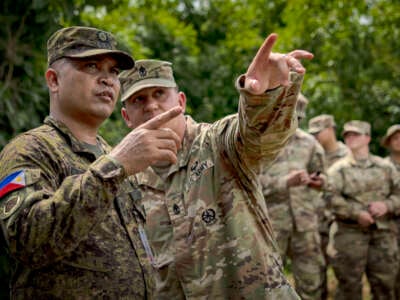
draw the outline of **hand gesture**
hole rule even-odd
[[[368,206],[368,210],[370,214],[374,217],[380,217],[384,215],[388,212],[388,208],[384,201],[376,201],[375,202],[371,202]]]
[[[307,184],[309,180],[307,172],[304,170],[291,170],[287,176],[286,174],[286,186],[289,187],[293,187]]]
[[[324,183],[324,179],[321,175],[320,177],[320,172],[315,172],[311,174],[309,178],[308,186],[315,189],[321,189]]]
[[[361,226],[362,227],[368,227],[374,223],[376,223],[375,222],[372,216],[366,211],[362,211],[358,216],[358,222]]]
[[[122,164],[127,174],[131,175],[144,170],[149,166],[161,161],[173,164],[177,162],[176,154],[181,144],[181,140],[175,132],[168,128],[161,128],[161,126],[182,113],[182,108],[177,106],[149,120],[133,130],[111,151],[109,155],[114,158]]]
[[[301,59],[313,59],[313,54],[304,50],[295,50],[285,55],[278,53],[272,53],[271,50],[277,39],[277,34],[271,33],[266,39],[256,54],[247,71],[244,86],[253,94],[258,95],[264,93],[266,90],[275,88],[281,85],[284,86],[289,86],[289,71],[292,70],[301,74],[305,73],[305,69],[299,61]]]

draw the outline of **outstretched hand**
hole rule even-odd
[[[269,89],[273,89],[281,85],[284,86],[289,86],[289,72],[292,70],[301,74],[305,73],[305,69],[299,59],[313,59],[313,54],[304,50],[295,50],[285,54],[275,53],[271,52],[274,45],[277,39],[277,34],[273,33],[267,37],[250,64],[246,73],[245,86],[251,93],[258,95],[263,93]]]
[[[114,158],[122,164],[127,174],[131,175],[142,171],[158,162],[176,163],[177,159],[176,155],[181,144],[181,140],[175,132],[168,128],[162,128],[163,125],[179,115],[183,112],[182,107],[177,106],[149,120],[133,130],[111,151],[109,155]]]

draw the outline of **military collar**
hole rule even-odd
[[[68,127],[63,123],[62,122],[57,120],[50,116],[47,116],[44,121],[44,124],[56,128],[64,137],[69,145],[70,145],[72,150],[76,153],[90,153],[95,155],[96,156],[94,153],[90,152],[83,142],[79,141],[72,133]],[[98,135],[96,137],[99,146],[103,151],[104,153],[108,151],[109,147],[105,140],[103,139]]]
[[[372,158],[371,154],[369,154],[366,160],[356,160],[354,157],[353,152],[352,154],[351,150],[348,156],[349,162],[350,160],[351,165],[356,166],[363,168],[367,168],[373,166],[374,164],[374,162]]]

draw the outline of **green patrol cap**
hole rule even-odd
[[[370,135],[371,133],[371,127],[369,123],[364,121],[354,120],[352,121],[350,121],[344,124],[344,127],[342,132],[342,136],[349,132],[353,132],[365,135]]]
[[[300,93],[297,100],[296,107],[296,111],[297,117],[302,119],[305,118],[306,114],[305,111],[309,101],[308,100],[302,93]]]
[[[121,100],[122,102],[128,99],[135,93],[145,88],[152,87],[163,87],[172,88],[177,86],[173,74],[172,63],[166,61],[154,60],[139,60],[135,62],[135,66],[133,69],[125,71],[120,74],[121,88]]]
[[[388,147],[389,141],[391,136],[397,132],[400,131],[400,124],[396,124],[391,126],[387,129],[387,131],[385,135],[382,139],[381,141],[381,145],[384,147]]]
[[[308,125],[308,132],[311,134],[315,134],[327,128],[334,127],[336,126],[333,115],[323,114],[321,115],[320,115],[310,119]]]
[[[56,32],[49,38],[47,43],[48,61],[48,65],[50,65],[57,60],[64,57],[79,58],[83,58],[106,54],[114,57],[117,61],[120,68],[125,70],[134,67],[134,60],[129,54],[116,48],[117,43],[114,37],[111,33],[94,28],[88,27],[73,26],[61,29]]]

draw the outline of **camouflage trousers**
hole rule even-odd
[[[311,231],[301,232],[294,230],[276,230],[276,235],[282,258],[285,261],[287,254],[291,260],[296,291],[303,300],[314,299],[321,299],[321,284],[322,286],[321,270],[324,268],[325,262],[321,249],[319,233],[316,231]]]
[[[395,298],[396,300],[400,300],[400,264],[399,262],[399,267],[397,271],[397,276],[395,284]],[[398,217],[396,218],[397,232],[397,239],[399,251],[400,253],[400,217]]]
[[[326,215],[320,216],[319,229],[320,236],[321,242],[321,250],[325,260],[325,264],[323,268],[321,270],[321,277],[322,281],[321,290],[322,288],[321,295],[321,300],[327,300],[328,298],[328,290],[327,273],[328,265],[330,264],[329,259],[328,253],[327,252],[329,241],[330,227],[332,223],[333,222],[332,217],[329,213],[329,215],[325,214]]]
[[[335,299],[340,300],[362,300],[362,277],[365,271],[369,282],[374,300],[390,300],[394,299],[394,285],[399,263],[399,258],[397,240],[395,232],[388,230],[369,229],[363,230],[356,225],[349,225],[338,221],[338,229],[334,236],[334,246],[337,254],[331,259],[331,261],[338,283]]]

